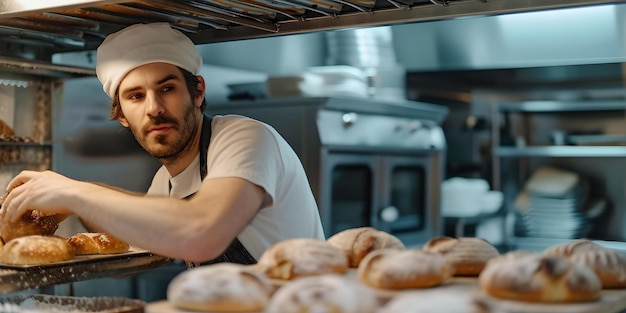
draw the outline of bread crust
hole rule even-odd
[[[347,258],[344,254],[323,240],[306,238],[296,238],[282,241],[274,245],[264,252],[257,263],[254,268],[260,271],[270,278],[277,279],[289,280],[301,277],[335,273],[340,274],[346,273],[348,266]]]
[[[359,227],[345,230],[335,234],[326,240],[327,242],[344,253],[348,259],[349,267],[353,268],[357,268],[362,260],[366,256],[371,252],[380,249],[405,249],[405,245],[395,236],[386,232],[378,230],[372,227]]]
[[[39,210],[30,210],[25,213],[14,223],[9,223],[2,225],[2,229],[0,231],[0,236],[5,243],[7,243],[13,239],[21,237],[33,235],[50,236],[54,234],[58,228],[59,224],[57,221],[55,216],[51,215],[43,215]]]
[[[626,288],[626,257],[615,251],[597,244],[589,240],[583,239],[570,241],[568,243],[552,246],[543,251],[545,255],[561,256],[565,257],[574,262],[585,265],[593,270],[599,278],[604,288]]]
[[[129,244],[107,233],[78,233],[68,238],[67,241],[73,248],[76,255],[114,254],[128,252],[130,247]]]
[[[71,260],[74,256],[73,250],[64,238],[56,236],[49,236],[31,235],[13,239],[4,245],[0,253],[0,262],[7,264],[18,265],[29,265],[46,264],[55,262]]]
[[[357,272],[360,281],[367,285],[378,288],[387,289],[396,289],[423,288],[432,287],[441,283],[452,276],[454,270],[453,266],[445,261],[444,257],[440,254],[417,249],[398,250],[390,249],[381,249],[370,253],[363,260],[359,266]]]
[[[487,241],[481,238],[466,237],[456,238],[445,236],[439,236],[428,241],[423,248],[424,250],[443,254],[446,260],[455,267],[454,276],[478,276],[482,271],[489,260],[500,255],[497,249]]]
[[[176,276],[170,283],[167,290],[167,301],[178,309],[206,312],[262,312],[270,299],[273,288],[267,278],[243,265],[232,263],[218,263],[211,265],[203,266],[190,269]]]
[[[601,290],[601,284],[598,278],[592,270],[585,266],[572,262],[565,258],[557,256],[548,256],[532,253],[515,252],[506,254],[490,260],[484,270],[479,277],[479,285],[487,294],[499,298],[536,302],[578,302],[593,301],[599,299]]]
[[[316,313],[320,312],[337,313],[375,313],[380,305],[376,294],[373,291],[355,281],[339,275],[330,274],[325,275],[306,277],[290,282],[276,291],[266,309],[265,313]]]

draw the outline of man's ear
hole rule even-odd
[[[199,81],[197,85],[197,90],[200,91],[199,96],[195,99],[194,100],[194,105],[199,108],[202,104],[205,97],[206,87],[204,78],[202,76],[198,75],[197,77]]]
[[[127,128],[129,127],[129,125],[126,119],[124,119],[126,118],[122,116],[117,118],[118,122],[124,127]]]

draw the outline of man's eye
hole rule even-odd
[[[128,99],[133,100],[137,100],[142,98],[143,96],[141,94],[135,93],[137,94],[133,94],[129,95]]]
[[[175,88],[172,86],[166,86],[162,88],[162,91],[166,92],[169,91],[173,90]]]

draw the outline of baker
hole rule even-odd
[[[317,206],[301,162],[290,146],[271,126],[247,117],[231,115],[209,116],[203,113],[207,104],[205,98],[205,79],[198,75],[202,62],[201,55],[191,40],[165,23],[134,24],[108,36],[97,50],[96,72],[105,92],[112,100],[110,116],[131,132],[142,147],[163,164],[156,173],[146,194],[139,195],[88,182],[74,180],[51,171],[22,171],[11,181],[0,214],[3,223],[17,221],[21,215],[31,209],[63,217],[74,213],[90,230],[107,232],[131,244],[161,255],[191,262],[214,262],[225,261],[246,264],[255,263],[264,251],[275,243],[291,238],[324,238]]]

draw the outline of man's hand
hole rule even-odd
[[[68,215],[72,213],[69,209],[67,204],[72,198],[72,194],[80,191],[76,188],[82,185],[78,182],[51,171],[38,172],[34,171],[21,171],[9,184],[0,211],[0,215],[3,223],[16,222],[25,212],[35,209],[46,215],[58,215],[61,220]]]

